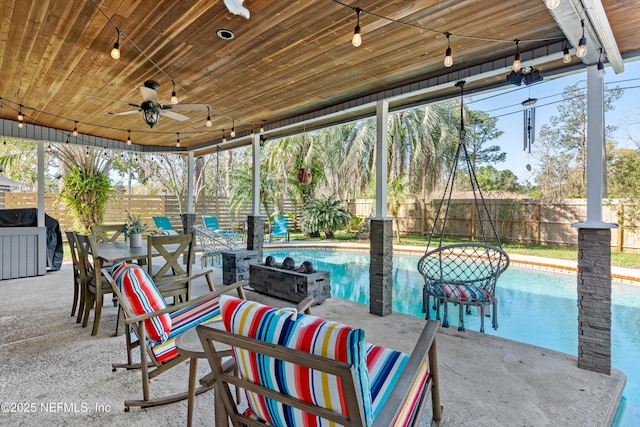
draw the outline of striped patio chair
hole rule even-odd
[[[127,364],[112,364],[114,372],[119,368],[141,370],[143,394],[142,400],[125,400],[125,411],[129,411],[131,406],[150,407],[179,401],[188,397],[188,392],[152,399],[150,391],[150,381],[188,358],[176,350],[176,338],[181,334],[201,324],[212,322],[220,318],[219,298],[222,293],[237,290],[239,297],[245,299],[243,287],[247,282],[238,282],[219,291],[215,291],[209,270],[172,283],[157,287],[153,281],[143,268],[137,265],[120,262],[114,264],[110,272],[106,269],[102,269],[103,276],[108,281],[122,307],[126,329]],[[192,300],[168,307],[161,293],[164,288],[205,276],[211,291]],[[134,348],[139,347],[140,362],[134,362]],[[200,393],[209,389],[211,385],[200,387],[195,393]]]
[[[437,425],[441,419],[435,341],[439,321],[428,321],[411,355],[364,342],[364,331],[307,314],[299,314],[293,309],[278,309],[226,296],[221,302],[221,313],[225,330],[218,330],[202,325],[197,328],[217,385],[216,407],[224,407],[233,425],[304,426],[344,425],[349,426],[418,426],[430,394],[432,409],[432,425]],[[224,374],[213,343],[231,345],[239,376]],[[230,383],[244,391],[248,408],[241,412],[231,394]]]

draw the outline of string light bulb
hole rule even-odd
[[[361,29],[359,22],[360,13],[362,12],[362,8],[357,7],[353,9],[356,12],[357,16],[357,23],[354,29],[354,33],[352,39],[352,44],[354,47],[358,47],[362,44],[362,40]]]
[[[178,103],[178,100],[175,88],[175,84],[174,80],[172,80],[172,84],[173,88],[171,96],[171,101],[170,99],[171,104],[175,104],[174,105]]]
[[[22,106],[22,104],[19,104],[19,110],[17,118],[21,123],[24,119],[24,118],[23,114],[21,110]]]
[[[265,130],[265,129],[264,120],[259,129],[260,134],[261,132],[262,134]]]
[[[22,129],[24,125],[25,124],[21,121],[19,121],[18,124],[18,128]]]
[[[73,136],[78,136],[77,123],[79,122],[75,121],[73,132],[72,131]]]
[[[450,43],[450,37],[452,35],[448,32],[445,33],[447,40],[448,46],[445,52],[444,66],[448,68],[452,66],[453,62],[452,51]]]
[[[176,146],[178,149],[181,145],[180,143],[179,132],[177,132],[177,139]]]
[[[600,53],[597,65],[597,74],[600,79],[601,79],[604,77],[605,73],[604,64],[602,60],[602,56],[603,50],[604,49],[600,48]]]
[[[126,143],[127,141],[127,145],[131,145],[132,143],[130,134],[131,132],[132,131],[128,130],[128,135]]]
[[[576,56],[580,58],[586,56],[587,52],[587,41],[585,37],[584,28],[584,20],[581,20],[582,32],[582,36],[579,41],[578,47],[576,51]]]
[[[112,58],[112,59],[116,60],[120,58],[120,45],[119,41],[120,35],[120,30],[117,26],[116,28],[117,32],[117,39],[110,54]]]
[[[222,131],[222,143],[226,143],[227,142],[224,129]]]
[[[210,114],[210,109],[208,105],[207,107],[207,111],[208,111],[206,123],[206,126],[210,128],[212,125]]]
[[[230,132],[230,137],[233,138],[236,136],[235,127],[235,121],[233,118],[232,124],[232,128]]]
[[[516,52],[513,63],[512,64],[512,70],[516,73],[520,71],[521,65],[521,59],[519,49],[519,41],[517,38],[514,42],[516,46]]]
[[[560,3],[560,0],[545,0],[545,4],[549,10],[552,10],[558,7]]]
[[[571,62],[572,59],[570,54],[569,51],[568,47],[565,46],[563,52],[563,63],[567,64]]]

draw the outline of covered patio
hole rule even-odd
[[[258,188],[260,177],[260,148],[263,141],[367,117],[377,117],[376,231],[372,235],[372,255],[393,248],[386,206],[386,117],[391,112],[458,96],[457,82],[465,81],[465,94],[483,93],[512,84],[529,84],[586,69],[589,95],[588,164],[588,211],[584,222],[576,225],[584,232],[580,250],[581,260],[610,265],[607,251],[589,256],[606,241],[611,225],[601,222],[604,131],[603,104],[604,84],[597,71],[601,65],[616,73],[624,72],[624,62],[638,57],[636,24],[640,17],[640,1],[561,0],[553,10],[551,1],[393,1],[334,1],[246,0],[249,17],[231,14],[223,2],[174,2],[167,0],[130,4],[93,0],[60,3],[3,1],[0,74],[3,82],[0,121],[2,136],[38,141],[41,182],[45,144],[58,143],[149,153],[174,152],[187,156],[191,167],[199,155],[251,144],[254,168],[253,210],[249,220],[249,249],[261,248],[264,240]],[[370,312],[390,318],[390,271],[381,271],[382,282],[372,283],[382,297],[372,302]],[[44,196],[40,197],[39,226],[44,226]],[[356,48],[351,42],[354,32],[361,34],[362,44]],[[443,60],[450,51],[453,63],[446,67]],[[119,60],[109,55],[117,42]],[[186,214],[194,214],[191,193]],[[602,407],[599,414],[611,414],[611,409]],[[593,373],[581,370],[585,378]]]

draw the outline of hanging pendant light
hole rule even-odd
[[[120,45],[119,41],[120,35],[120,30],[117,26],[116,28],[117,32],[117,39],[110,54],[113,59],[116,60],[120,58]]]
[[[173,88],[171,96],[171,101],[170,99],[171,104],[175,104],[174,105],[178,103],[178,100],[175,88],[175,83],[173,79],[172,81],[172,86]]]
[[[448,46],[445,52],[444,66],[448,68],[452,66],[453,62],[452,51],[450,43],[450,38],[451,34],[448,32],[445,33],[447,39],[448,45]]]
[[[603,50],[604,49],[600,48],[600,53],[597,65],[597,74],[600,79],[601,79],[604,77],[605,73],[604,64],[602,60],[602,56]]]
[[[571,62],[571,55],[570,55],[568,47],[565,46],[563,50],[563,63],[567,64]]]
[[[356,12],[357,16],[357,23],[354,29],[354,33],[352,39],[352,44],[354,47],[358,47],[362,44],[362,40],[361,29],[359,22],[360,13],[362,12],[362,8],[357,7],[353,9]]]
[[[517,38],[514,42],[516,46],[516,51],[513,63],[512,64],[512,70],[515,72],[519,72],[521,67],[521,59],[519,51],[519,41]]]
[[[586,56],[587,52],[587,41],[585,37],[584,28],[584,20],[581,20],[582,32],[582,36],[579,41],[578,47],[576,51],[576,56],[580,58]]]

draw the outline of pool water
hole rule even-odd
[[[577,355],[577,281],[575,273],[553,272],[511,265],[498,281],[496,293],[498,300],[498,331],[493,331],[490,320],[485,319],[485,332],[489,334],[570,354]],[[640,426],[640,364],[636,362],[640,354],[640,285],[612,282],[612,365],[627,374],[627,381],[622,402],[614,426]],[[292,257],[297,265],[307,260],[311,261],[316,269],[327,270],[331,273],[331,296],[369,305],[369,253],[364,251],[354,251],[323,249],[290,248],[265,250],[264,256],[273,255],[279,264],[288,256]],[[418,255],[394,254],[393,289],[393,311],[424,318],[422,310],[422,291],[424,280],[417,270]],[[472,314],[465,316],[465,328],[479,332],[480,324],[476,310],[472,308]],[[457,327],[458,310],[456,306],[448,311],[451,327]]]

